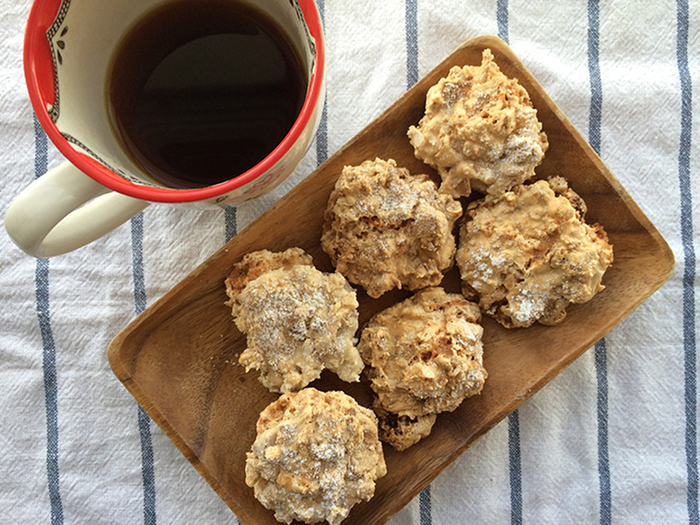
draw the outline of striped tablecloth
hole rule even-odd
[[[482,34],[497,34],[507,41],[667,239],[676,257],[676,270],[669,282],[559,376],[468,450],[392,520],[391,525],[485,523],[698,523],[696,272],[700,187],[698,87],[700,83],[700,3],[682,0],[530,2],[501,0],[321,0],[328,51],[328,89],[326,111],[316,142],[293,176],[271,195],[232,209],[200,211],[153,206],[112,234],[78,251],[48,260],[24,256],[2,231],[0,243],[0,524],[237,524],[237,519],[154,423],[147,417],[112,374],[106,359],[106,347],[118,331],[325,160],[464,40]],[[21,62],[22,35],[30,1],[0,0],[0,158],[2,215],[20,189],[62,160],[35,121],[25,90]]]

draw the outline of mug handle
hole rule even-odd
[[[7,210],[4,223],[8,235],[24,252],[36,257],[51,257],[71,251],[90,243],[127,221],[148,206],[148,202],[111,191],[89,177],[69,162],[65,162],[35,180],[18,195]]]

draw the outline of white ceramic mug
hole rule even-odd
[[[148,175],[126,155],[111,127],[106,99],[110,60],[125,34],[147,11],[173,0],[34,0],[25,33],[24,56],[25,74],[32,106],[42,127],[67,161],[37,179],[18,195],[5,214],[5,226],[9,235],[22,250],[36,257],[48,257],[68,252],[91,242],[128,220],[153,202],[177,204],[215,205],[240,203],[268,192],[291,174],[310,146],[320,119],[324,98],[324,45],[320,16],[314,0],[246,0],[284,29],[299,53],[308,81],[306,95],[301,111],[289,132],[271,153],[251,169],[220,184],[196,189],[175,189],[160,183]]]

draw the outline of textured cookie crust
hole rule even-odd
[[[296,265],[302,265],[313,266],[312,257],[300,248],[294,247],[281,252],[274,252],[267,250],[260,250],[246,254],[239,262],[234,265],[231,272],[225,281],[226,291],[229,298],[227,305],[233,306],[239,293],[244,289],[247,284],[268,271],[279,269],[288,269]]]
[[[239,356],[239,361],[248,370],[255,369],[260,371],[260,381],[270,390],[276,392],[289,392],[301,389],[320,376],[325,368],[337,374],[343,381],[357,382],[364,365],[355,345],[358,326],[358,304],[356,293],[340,273],[329,274],[321,272],[312,266],[303,252],[274,256],[267,252],[241,260],[241,267],[236,267],[227,281],[232,312],[236,325],[247,337],[247,349]],[[265,272],[265,265],[250,263],[261,260],[273,262]],[[254,278],[250,281],[244,269],[248,268]]]
[[[536,322],[547,325],[557,324],[565,318],[567,306],[571,303],[583,303],[591,300],[596,293],[604,288],[601,281],[606,270],[613,262],[613,250],[602,227],[597,224],[589,225],[584,222],[586,207],[582,199],[570,189],[563,177],[555,177],[545,181],[538,181],[529,185],[519,185],[499,199],[486,198],[471,203],[460,231],[460,245],[456,258],[463,282],[463,294],[478,300],[482,311],[498,320],[504,327],[527,327]]]
[[[375,315],[363,329],[358,347],[365,363],[371,367],[367,372],[380,406],[388,412],[413,418],[456,409],[465,397],[480,393],[487,376],[482,360],[483,350],[481,341],[483,330],[479,323],[481,316],[478,306],[458,294],[448,294],[441,287],[423,289],[415,295]]]
[[[248,455],[245,468],[247,485],[254,488],[255,497],[267,508],[275,511],[275,519],[288,524],[294,519],[308,523],[315,523],[325,520],[331,525],[337,525],[346,518],[351,508],[360,501],[370,499],[374,494],[376,480],[387,473],[381,444],[378,438],[377,419],[372,411],[359,405],[353,398],[341,392],[321,392],[311,387],[298,392],[283,395],[262,412],[257,423],[257,437]]]
[[[362,286],[370,296],[376,298],[394,288],[407,288],[412,290],[440,284],[445,271],[453,266],[456,242],[452,232],[455,221],[462,215],[461,205],[450,196],[438,193],[436,186],[427,175],[411,175],[407,169],[398,167],[393,159],[364,161],[360,166],[346,166],[336,184],[328,203],[321,243],[338,271],[347,277],[349,281]]]
[[[425,114],[417,127],[411,126],[407,132],[417,157],[435,168],[443,179],[440,191],[455,196],[468,196],[473,189],[485,193],[498,195],[532,177],[536,166],[540,164],[548,147],[547,139],[526,90],[516,80],[506,77],[495,62],[491,50],[483,51],[481,66],[453,67],[446,78],[442,79],[427,92]]]

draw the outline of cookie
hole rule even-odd
[[[416,430],[411,426],[418,424],[429,431],[433,424],[426,425],[429,420],[408,421],[430,415],[455,410],[465,398],[480,393],[488,376],[483,364],[482,328],[479,307],[459,294],[448,294],[440,287],[432,287],[420,291],[415,295],[376,314],[362,330],[358,348],[368,368],[366,374],[377,397],[376,404],[387,412],[409,418],[396,421],[395,425],[404,425],[411,433]],[[418,430],[419,439],[426,435],[424,430]],[[392,422],[388,419],[384,428],[390,428]],[[408,432],[399,428],[401,435]]]
[[[436,184],[426,175],[412,175],[407,169],[398,167],[394,159],[384,160],[378,158],[373,161],[366,161],[358,166],[345,166],[331,194],[325,214],[325,221],[321,241],[322,248],[330,257],[337,271],[346,276],[351,283],[362,286],[370,297],[376,298],[395,288],[406,288],[413,290],[441,284],[443,273],[453,266],[456,243],[452,230],[455,222],[462,214],[461,204],[447,195],[438,194]]]
[[[514,78],[509,78],[501,72],[490,50],[486,49],[483,53],[481,66],[453,66],[447,75],[427,92],[425,114],[417,125],[409,127],[408,136],[417,157],[437,170],[443,181],[439,190],[455,197],[470,195],[473,190],[497,196],[532,177],[536,166],[540,164],[548,147],[548,141],[526,90]]]
[[[284,394],[261,413],[257,423],[257,436],[247,457],[245,469],[246,484],[254,489],[255,496],[266,508],[274,510],[277,521],[287,523],[297,520],[307,523],[315,523],[326,520],[330,525],[336,525],[342,522],[356,503],[369,500],[374,494],[376,480],[387,473],[381,444],[378,438],[377,418],[372,411],[359,405],[353,398],[341,392],[321,392],[313,388],[306,388],[297,393]]]
[[[246,337],[247,347],[238,360],[248,370],[259,370],[261,383],[273,392],[289,392],[299,390],[318,378],[324,369],[335,372],[343,381],[357,382],[364,365],[355,345],[358,326],[358,303],[355,291],[340,273],[322,273],[312,265],[310,257],[297,248],[276,254],[264,251],[250,254],[234,267],[226,283],[229,301],[236,326]]]
[[[588,225],[585,221],[586,205],[561,176],[527,185],[518,185],[499,199],[485,198],[471,203],[460,231],[460,245],[456,258],[463,283],[463,293],[479,302],[481,310],[508,328],[527,327],[536,322],[546,325],[559,324],[565,317],[568,304],[589,302],[604,287],[601,281],[605,272],[613,262],[613,250],[602,227],[598,224]]]

